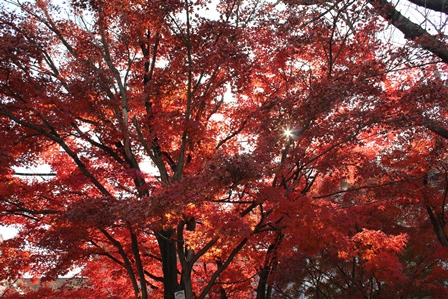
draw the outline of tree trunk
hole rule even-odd
[[[444,229],[445,225],[438,219],[436,217],[433,212],[432,208],[428,205],[427,204],[426,208],[430,218],[433,229],[441,245],[445,247],[448,247],[448,242],[446,234]]]
[[[194,299],[192,289],[191,275],[191,271],[183,271],[182,276],[182,280],[181,284],[185,292],[185,298],[188,299]]]
[[[266,299],[266,287],[268,282],[268,278],[271,271],[270,266],[265,264],[263,268],[260,270],[259,275],[259,280],[256,292],[257,296],[256,298],[259,299]]]
[[[275,269],[278,263],[278,260],[276,251],[281,242],[283,235],[279,233],[274,243],[270,245],[266,254],[265,262],[264,263],[263,268],[260,269],[259,276],[260,277],[257,288],[256,292],[257,296],[256,299],[270,299],[272,294],[272,285],[268,281],[269,277]]]
[[[177,264],[176,241],[171,239],[174,233],[173,229],[156,232],[156,236],[158,243],[162,259],[163,275],[164,295],[164,299],[174,299],[174,292],[181,290],[177,278]]]

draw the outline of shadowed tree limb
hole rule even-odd
[[[403,33],[405,38],[416,43],[416,44],[424,49],[429,51],[441,59],[444,63],[448,63],[448,45],[444,42],[440,40],[435,36],[432,35],[421,26],[413,22],[408,18],[400,13],[391,2],[384,0],[368,0],[367,2],[371,4],[377,13],[386,20]],[[446,13],[447,7],[443,0],[409,0],[413,3],[426,8],[436,11],[440,11],[441,8]],[[315,5],[322,4],[323,0],[285,0],[283,1],[289,4],[304,5]],[[326,1],[330,3],[334,1]]]
[[[428,124],[427,127],[430,130],[434,133],[444,138],[448,138],[448,130],[440,126],[433,124]]]
[[[380,15],[403,33],[406,39],[414,42],[424,49],[429,51],[440,58],[443,62],[448,63],[448,45],[438,39],[423,28],[403,15],[387,0],[369,0],[369,1]]]
[[[425,8],[435,11],[442,12],[448,14],[448,1],[444,0],[408,0],[412,3]]]

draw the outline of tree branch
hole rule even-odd
[[[427,128],[434,133],[444,138],[447,138],[448,140],[448,130],[440,126],[434,124],[431,124],[427,125]]]
[[[444,0],[408,0],[411,2],[416,5],[435,11],[442,12],[446,14],[448,14],[448,1]]]
[[[387,0],[369,0],[369,1],[380,15],[403,33],[405,38],[414,42],[424,49],[429,51],[440,58],[443,62],[448,63],[448,45],[445,43],[439,40],[428,32],[418,24],[414,23],[409,19],[403,15]]]
[[[207,285],[201,293],[198,299],[204,299],[214,284],[217,278],[218,278],[222,271],[226,269],[233,259],[244,246],[248,241],[248,239],[246,236],[230,254],[225,262],[220,266],[218,268],[215,272],[210,279],[209,283]]]
[[[120,242],[117,240],[104,229],[99,229],[106,237],[118,250],[124,262],[124,266],[128,273],[128,275],[132,283],[133,288],[135,295],[136,298],[139,298],[139,289],[135,275],[132,265],[128,258],[126,253],[123,248]]]

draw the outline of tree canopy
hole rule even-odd
[[[448,298],[448,242],[445,210],[448,193],[448,163],[447,6],[444,1],[411,1],[398,4],[385,0],[276,0],[120,0],[116,1],[74,0],[59,4],[44,0],[29,2],[4,0],[0,1],[0,224],[17,227],[18,235],[0,243],[0,281],[13,286],[16,279],[28,275],[40,280],[38,291],[19,284],[1,291],[2,298],[172,298],[181,291],[186,298],[336,298]],[[49,282],[74,270],[76,281],[55,289]]]

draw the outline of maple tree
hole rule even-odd
[[[183,290],[186,298],[295,298],[302,294],[312,298],[408,298],[425,295],[440,298],[448,297],[446,260],[448,243],[445,210],[448,188],[446,77],[447,47],[444,34],[435,35],[402,14],[389,1],[315,1],[311,0],[259,1],[255,0],[189,1],[170,0],[72,1],[61,7],[42,0],[28,3],[4,1],[0,18],[0,137],[0,223],[17,226],[19,235],[0,244],[0,281],[28,275],[41,278],[42,289],[3,293],[10,298],[174,298],[174,293]],[[44,284],[77,269],[84,283],[55,289]],[[389,29],[389,22],[405,35],[407,45],[396,45],[380,35]],[[443,1],[409,1],[446,16]]]

